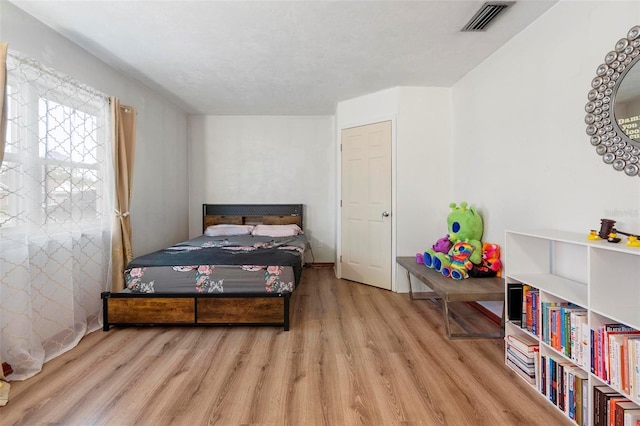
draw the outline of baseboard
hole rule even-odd
[[[330,262],[315,262],[313,263],[306,263],[305,265],[306,267],[319,268],[332,268],[334,267],[334,263]]]
[[[478,311],[484,315],[492,322],[499,326],[501,326],[501,317],[496,314],[482,305],[477,302],[466,302],[467,304]]]

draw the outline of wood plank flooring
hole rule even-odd
[[[0,424],[7,425],[233,425],[553,425],[569,423],[559,411],[549,405],[503,364],[503,342],[499,340],[447,340],[441,311],[429,301],[411,301],[407,294],[398,294],[335,278],[331,268],[312,268],[304,270],[302,283],[294,294],[290,331],[268,327],[171,328],[167,327],[113,329],[107,333],[97,331],[84,338],[78,347],[46,364],[41,374],[23,382],[12,382],[9,404],[0,409]],[[468,309],[460,313],[479,323],[476,310]]]

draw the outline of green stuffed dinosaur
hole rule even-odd
[[[451,212],[447,217],[449,239],[452,245],[454,245],[459,242],[468,242],[474,249],[469,261],[478,266],[482,260],[482,244],[481,240],[483,232],[483,222],[481,217],[473,206],[468,207],[467,202],[461,202],[459,207],[454,203],[450,203]],[[441,253],[437,252],[432,249],[427,249],[423,256],[424,263],[427,267],[435,269],[439,272],[442,272],[442,268],[450,265],[451,261],[448,253]]]

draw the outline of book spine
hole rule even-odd
[[[571,312],[570,315],[570,323],[569,321],[570,333],[569,356],[572,361],[580,366],[578,359],[578,346],[579,342],[578,333],[578,314],[575,312]]]
[[[522,292],[522,311],[521,326],[522,328],[526,328],[527,320],[527,305],[526,301],[528,292],[531,288],[531,286],[527,285],[523,285]]]
[[[616,388],[620,388],[618,371],[619,359],[619,347],[617,343],[617,339],[615,340],[608,337],[608,346],[607,350],[608,354],[607,362],[608,368],[608,373],[609,383]]]
[[[628,339],[628,345],[627,349],[628,353],[627,355],[628,359],[628,383],[629,387],[628,394],[635,398],[636,394],[635,393],[636,386],[635,385],[635,376],[636,372],[635,370],[637,366],[635,364],[635,339]]]
[[[558,367],[557,371],[558,373],[557,382],[558,380],[557,387],[558,391],[557,400],[557,405],[560,410],[564,412],[565,410],[565,391],[564,368],[565,368],[564,364],[558,363]]]
[[[538,307],[537,309],[538,304],[538,300],[539,292],[537,291],[533,291],[532,294],[532,300],[531,315],[532,313],[531,322],[532,326],[531,329],[532,333],[537,336],[538,334],[537,325]]]
[[[598,359],[599,377],[606,381],[606,373],[604,370],[604,351],[603,347],[604,337],[604,330],[601,326],[598,330]]]
[[[591,373],[592,373],[597,376],[598,374],[597,367],[596,369],[597,359],[596,354],[597,352],[595,344],[595,336],[596,332],[594,329],[590,329],[590,349],[591,347],[590,356],[590,363],[591,361],[590,367]]]
[[[590,369],[593,364],[593,360],[591,359],[590,342],[590,329],[588,325],[587,317],[586,315],[582,317],[581,332],[581,350],[580,348],[581,356],[581,366],[586,369]]]
[[[560,340],[558,349],[562,354],[566,355],[566,338],[567,340],[566,333],[566,318],[567,312],[563,306],[560,311],[559,328],[560,326]]]
[[[635,376],[634,386],[635,392],[634,390],[634,395],[636,399],[640,399],[640,339],[634,340],[635,352],[634,372]]]
[[[572,371],[568,371],[566,379],[567,379],[568,397],[567,411],[570,419],[575,420],[576,418],[576,413],[575,390],[575,376]]]
[[[526,311],[526,322],[525,320],[527,330],[530,331],[532,330],[532,290],[528,290],[526,293],[525,301]]]
[[[629,367],[628,354],[628,336],[623,336],[620,348],[620,376],[621,388],[625,393],[629,394],[628,371]]]
[[[576,373],[574,376],[574,415],[575,415],[574,419],[577,425],[581,426],[582,424],[582,381],[582,377]]]
[[[540,368],[541,372],[540,374],[539,389],[540,393],[541,393],[546,396],[547,395],[546,382],[546,381],[547,360],[546,356],[541,354],[540,357]]]
[[[587,378],[583,378],[582,385],[582,426],[587,426],[589,423],[589,417],[588,413],[589,407],[589,382]]]
[[[557,373],[556,369],[557,365],[554,359],[550,357],[550,367],[551,371],[550,380],[550,392],[549,397],[551,402],[555,405],[557,400]]]
[[[556,317],[558,313],[558,310],[554,309],[550,311],[549,338],[549,345],[555,348],[556,338],[556,333],[557,335],[555,324],[556,326]]]
[[[601,402],[602,394],[601,390],[596,387],[594,387],[593,391],[594,399],[593,404],[594,410],[594,414],[593,418],[594,422],[594,426],[602,426],[601,419]]]

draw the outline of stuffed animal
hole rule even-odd
[[[469,272],[469,276],[479,278],[501,276],[501,269],[502,265],[500,259],[501,253],[499,245],[490,243],[483,243],[483,248],[482,261],[480,265],[474,265]]]
[[[452,246],[459,242],[468,242],[474,249],[469,260],[474,264],[479,265],[482,259],[482,245],[481,240],[483,232],[483,222],[481,217],[473,206],[469,207],[466,202],[461,202],[459,207],[454,203],[450,203],[451,213],[447,216],[448,232],[448,237],[449,241]],[[423,255],[424,264],[428,267],[436,270],[442,273],[442,268],[450,264],[450,260],[448,252],[438,252],[432,248],[425,251]]]
[[[456,242],[448,254],[450,261],[448,265],[442,267],[442,275],[446,277],[451,277],[457,280],[468,278],[468,270],[472,270],[473,264],[470,260],[475,248],[468,242]]]
[[[453,245],[450,240],[450,237],[448,233],[445,237],[438,239],[434,245],[433,243],[432,250],[439,253],[448,253],[451,249]]]

